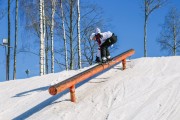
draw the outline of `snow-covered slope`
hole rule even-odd
[[[89,81],[76,89],[76,95],[78,102],[72,104],[69,100],[69,93],[61,94],[52,97],[47,91],[50,85],[58,81],[61,81],[84,70],[72,71],[46,75],[41,77],[35,77],[27,79],[5,82],[0,82],[0,120],[8,120],[12,119],[17,120],[27,119],[32,120],[99,120],[180,120],[180,71],[179,73],[180,65],[180,57],[161,57],[157,58],[143,58],[132,60],[127,62],[127,69],[122,72],[121,63],[111,69]]]

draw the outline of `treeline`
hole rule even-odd
[[[9,80],[10,72],[10,63],[13,58],[13,79],[16,79],[17,63],[17,54],[22,53],[28,54],[29,53],[33,54],[39,57],[39,75],[45,75],[43,74],[54,73],[56,67],[67,70],[79,69],[85,66],[92,65],[96,52],[96,43],[90,40],[89,37],[94,30],[97,26],[103,29],[106,27],[102,15],[102,11],[100,7],[87,1],[73,0],[8,0],[7,5],[4,9],[0,8],[0,19],[7,15],[8,30],[8,34],[7,43],[1,44],[1,45],[6,47],[7,51],[6,60],[6,80]],[[171,55],[176,55],[180,53],[180,13],[174,6],[166,16],[159,36],[157,40],[162,50],[166,50]],[[161,8],[166,6],[169,2],[169,0],[141,0],[142,4],[142,10],[144,14],[144,38],[142,41],[144,44],[144,57],[148,57],[148,52],[147,48],[148,44],[148,34],[147,30],[148,22],[152,13],[157,10]],[[19,40],[22,38],[18,38],[18,34],[24,34],[25,37],[27,32],[31,33],[33,40],[28,43],[26,39]],[[24,33],[20,33],[20,28],[19,30],[20,23],[23,27]],[[16,24],[13,29],[12,24]],[[0,0],[1,4],[5,1]],[[27,69],[26,74],[30,73]],[[21,41],[21,46],[19,45]],[[18,21],[21,20],[21,23]],[[10,22],[15,21],[12,23]]]
[[[162,26],[161,24],[162,28],[159,38],[157,40],[158,43],[160,44],[161,50],[167,50],[170,55],[174,55],[174,56],[180,53],[180,13],[174,6],[173,9],[172,7],[167,15],[166,14],[165,20],[163,25]],[[144,57],[147,57],[147,46],[148,41],[147,36],[147,29],[148,21],[152,13],[157,10],[161,8],[166,6],[166,5],[170,3],[170,0],[142,0],[142,6],[144,13]]]
[[[19,0],[11,1],[13,0],[8,0],[8,21],[8,29],[7,62],[7,80],[9,80],[10,72],[10,59],[13,58],[13,79],[16,79],[16,72],[17,54],[22,52],[27,54],[32,53],[39,56],[39,74],[42,75],[50,73],[54,73],[55,66],[65,70],[79,69],[85,66],[93,64],[94,57],[96,52],[96,47],[94,42],[89,39],[90,34],[95,30],[93,29],[98,26],[102,28],[104,27],[102,15],[102,10],[94,4],[90,4],[86,1],[72,0]],[[34,43],[37,49],[33,49],[28,45],[18,46],[18,39],[19,28],[18,28],[20,19],[22,23],[26,32],[32,33],[35,39]],[[15,15],[15,28],[12,28],[12,15]],[[12,30],[15,30],[15,37],[12,39],[16,41],[12,41],[11,34]],[[20,41],[26,43],[26,39]],[[16,11],[11,12],[14,7]]]

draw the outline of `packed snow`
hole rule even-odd
[[[102,73],[88,80],[82,84],[82,83],[77,86],[76,91],[77,102],[75,103],[70,102],[69,90],[55,96],[51,96],[48,92],[48,88],[52,85],[60,81],[62,81],[89,68],[85,68],[80,70],[65,71],[58,73],[45,75],[40,77],[34,77],[26,79],[4,82],[0,82],[0,120],[21,120],[25,119],[30,120],[180,120],[180,71],[179,73],[180,65],[180,57],[155,57],[151,58],[141,58],[127,61],[127,69],[123,71],[121,63]]]

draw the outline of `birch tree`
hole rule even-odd
[[[85,43],[89,43],[84,41],[88,41],[89,37],[85,36],[94,32],[94,29],[97,25],[100,26],[103,21],[101,17],[99,17],[103,14],[99,11],[102,10],[95,6],[97,5],[92,5],[82,4],[82,7],[83,9],[81,13],[82,16],[81,17],[82,22],[81,23],[82,28],[80,32],[82,36],[80,36],[82,41],[80,44],[82,48],[82,52],[83,52],[84,52],[84,49],[86,49],[87,53],[86,55],[83,53],[82,53],[83,57],[83,65],[87,65],[89,63],[93,63],[89,61],[94,61],[92,59],[92,58],[89,59],[89,56],[91,56],[91,54],[88,54],[87,48],[88,48],[90,44],[83,44]],[[66,13],[65,20],[65,25],[69,28],[65,30],[69,33],[67,33],[68,40],[70,40],[68,43],[70,44],[69,51],[70,55],[69,59],[70,58],[70,69],[73,69],[71,66],[73,64],[73,67],[79,68],[78,63],[78,41],[77,40],[78,36],[77,34],[73,34],[74,31],[78,32],[78,29],[75,29],[78,23],[77,22],[78,16],[76,10],[78,11],[77,8],[77,2],[73,2],[73,3],[65,1],[67,2],[63,4],[67,5],[66,6],[65,11],[67,13],[71,12],[70,13],[68,16]],[[74,53],[72,55],[71,48]],[[74,61],[74,57],[77,58],[77,60],[75,60]],[[71,14],[73,17],[73,19],[71,19]],[[72,33],[73,38],[71,38],[71,35]],[[71,65],[71,59],[72,61],[73,63]],[[88,60],[88,61],[86,61],[86,57]],[[89,29],[89,28],[93,28],[93,29]],[[92,42],[92,43],[94,42],[90,41],[88,42]],[[74,64],[77,63],[77,65],[75,64],[75,67]],[[73,11],[73,12],[71,11],[72,9]],[[72,48],[70,47],[73,47],[73,50]],[[71,40],[71,39],[72,39],[72,43]],[[77,19],[74,19],[75,18]],[[72,24],[74,25],[71,25]]]
[[[70,25],[69,29],[70,37],[70,70],[73,70],[74,66],[73,62],[74,64],[74,56],[73,43],[73,4],[74,0],[69,0],[70,2]]]
[[[46,56],[45,48],[46,50],[45,46],[45,42],[46,38],[45,40],[46,36],[46,24],[45,11],[45,3],[44,5],[45,1],[46,0],[43,0],[42,5],[42,10],[43,24],[43,33],[44,45],[44,49],[42,50],[44,50],[43,54],[44,52],[44,56],[43,63],[44,61],[43,68],[43,74],[47,73],[46,72],[46,58],[45,60]],[[48,54],[48,53],[47,52],[47,54]]]
[[[64,45],[65,59],[65,65],[67,71],[68,69],[68,60],[67,47],[66,33],[65,26],[64,22],[65,20],[63,7],[62,0],[60,0],[60,4],[61,14],[62,25],[63,35]]]
[[[144,6],[144,57],[147,57],[147,26],[149,17],[151,14],[152,13],[156,10],[163,6],[166,2],[167,3],[168,0],[143,0]]]
[[[158,43],[160,44],[161,48],[161,50],[165,50],[166,51],[171,55],[172,55],[176,56],[178,52],[179,54],[180,52],[180,12],[178,12],[176,8],[172,8],[169,12],[167,16],[165,17],[165,21],[163,25],[162,26],[162,32],[161,30],[160,37],[158,39]]]
[[[56,10],[54,16],[54,28],[53,32],[54,34],[53,39],[59,36],[60,40],[59,41],[55,41],[53,42],[58,42],[61,44],[55,45],[54,46],[54,53],[56,53],[56,58],[60,58],[61,59],[56,59],[54,58],[55,65],[58,65],[59,68],[62,69],[65,67],[66,70],[75,68],[75,69],[79,68],[78,64],[78,40],[77,42],[78,35],[72,33],[78,33],[77,24],[78,15],[77,14],[77,1],[72,0],[65,1],[67,0],[60,0],[58,1],[56,0],[57,3],[61,4],[57,6],[61,8]],[[81,5],[82,10],[81,11],[81,26],[79,25],[80,29],[81,28],[79,33],[81,33],[80,38],[81,42],[79,45],[81,45],[82,57],[82,65],[87,66],[89,62],[90,63],[92,64],[93,59],[91,58],[93,57],[86,48],[89,47],[88,41],[89,42],[95,43],[91,41],[89,41],[89,36],[94,30],[95,26],[101,26],[101,22],[104,21],[99,17],[102,15],[100,11],[99,13],[100,8],[95,5],[90,5],[82,2]],[[37,7],[37,1],[32,2],[28,2],[23,3],[25,4],[24,8],[26,13],[26,16],[28,20],[27,27],[30,32],[35,34],[38,38],[39,39],[41,38],[40,27],[39,17],[39,15],[36,17],[32,17],[37,15],[35,10],[33,9],[38,9],[39,7],[39,3]],[[47,40],[52,38],[47,36],[51,36],[52,18],[52,8],[51,4],[52,0],[50,1],[45,1],[46,25],[46,40]],[[47,71],[47,63],[50,64],[47,61],[51,59],[46,59],[46,69]],[[47,42],[43,42],[46,43],[45,47],[49,49],[52,48],[47,46]],[[83,54],[85,48],[86,50],[86,55]],[[88,40],[87,44],[82,43]],[[72,61],[72,64],[68,64],[68,62]],[[64,59],[66,61],[65,62],[60,60]],[[96,49],[92,49],[92,51],[96,51]],[[61,39],[61,37],[64,43],[64,45],[61,40]],[[87,63],[86,56],[88,60],[88,62]],[[44,37],[44,31],[43,33],[42,31],[43,35]],[[46,58],[48,57],[46,53]],[[47,54],[47,49],[46,50],[45,48],[46,52]],[[50,45],[50,41],[48,44]],[[76,58],[77,60],[73,60]]]
[[[44,48],[45,50],[44,46],[45,48],[44,43],[44,39],[43,24],[43,3],[44,1],[43,0],[39,0],[39,14],[40,24],[38,25],[40,25],[39,29],[40,33],[40,75],[43,75],[45,71],[44,70]]]
[[[77,17],[78,15],[77,22],[77,28],[78,42],[78,66],[80,70],[82,68],[81,57],[81,46],[80,33],[80,7],[79,0],[77,0]]]
[[[14,50],[14,66],[13,75],[13,79],[16,79],[16,63],[17,59],[16,61],[17,48],[18,34],[18,0],[16,0],[16,6],[15,19],[15,37]]]
[[[49,58],[48,59],[49,47],[49,38],[48,29],[48,25],[47,22],[45,27],[47,28],[45,29],[46,31],[45,39],[46,37],[45,42],[45,69],[47,75],[49,72],[49,66],[48,62]]]
[[[54,17],[56,5],[56,0],[51,0],[52,13],[51,16],[51,73],[54,73]]]

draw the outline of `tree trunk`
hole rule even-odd
[[[173,35],[174,45],[173,49],[174,47],[173,52],[174,56],[176,56],[176,52],[177,42],[176,38],[177,40],[176,36],[177,38],[176,33],[176,27],[177,26],[173,25]]]
[[[7,61],[7,71],[6,75],[7,73],[7,78],[5,79],[9,80],[10,74],[10,52],[11,54],[10,49],[11,44],[9,43],[11,43],[10,36],[10,30],[11,32],[10,24],[11,26],[10,18],[11,14],[10,16],[11,11],[10,13],[10,6],[11,8],[10,3],[11,5],[10,0],[8,0],[8,48],[7,59],[6,63]]]
[[[77,0],[77,16],[78,14],[77,23],[77,27],[78,41],[78,66],[80,70],[82,68],[81,57],[81,46],[80,33],[80,11],[79,0]]]
[[[45,53],[45,45],[46,31],[46,21],[45,14],[45,10],[44,6],[45,8],[44,4],[44,0],[43,1],[42,7],[43,21],[43,30],[44,44],[44,53]],[[43,67],[43,74],[47,73],[46,72],[46,64],[45,55],[47,54],[44,54],[44,57],[43,62],[44,62]]]
[[[43,27],[43,0],[38,0],[40,1],[39,6],[39,10],[40,24],[40,75],[43,75],[44,73],[44,42]]]
[[[144,29],[144,57],[147,57],[147,16],[145,14],[145,18]]]
[[[70,0],[70,29],[69,27],[70,31],[69,29],[70,33],[70,70],[73,70],[74,65],[73,64],[74,60],[73,53],[74,55],[73,48],[73,0]]]
[[[14,50],[14,66],[13,75],[13,79],[16,79],[16,57],[17,51],[16,53],[17,49],[17,45],[18,35],[18,0],[16,0],[16,7],[15,20],[15,37]]]
[[[64,44],[65,58],[65,62],[66,70],[68,70],[68,61],[67,48],[66,34],[64,22],[64,12],[62,2],[62,0],[60,2],[61,14],[62,24],[63,34]]]
[[[49,38],[47,26],[47,23],[46,25],[46,38],[45,43],[46,41],[45,47],[46,45],[45,52],[45,69],[47,75],[49,72],[48,58],[49,46],[49,41],[48,43]]]
[[[51,21],[51,73],[54,73],[54,16],[55,12],[56,0],[52,0],[52,8]]]
[[[145,16],[144,23],[144,57],[147,57],[147,24],[149,9],[149,5],[147,0],[145,0],[144,3],[145,8],[144,11]]]

